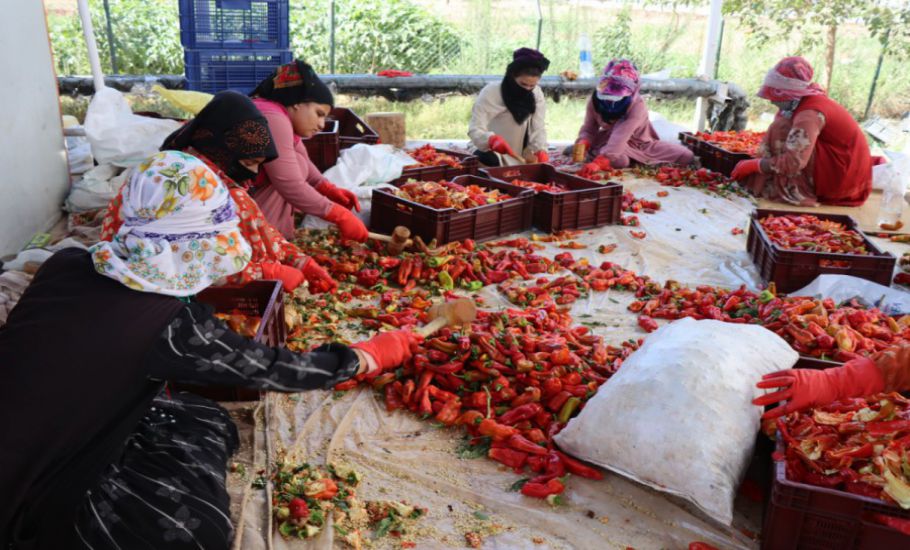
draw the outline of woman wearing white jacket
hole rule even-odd
[[[500,83],[492,83],[484,87],[479,94],[473,108],[468,134],[477,150],[475,154],[484,165],[497,166],[548,161],[545,121],[545,97],[538,84],[543,73],[549,66],[549,60],[539,51],[528,48],[520,48],[513,53],[513,61],[508,65],[505,77]]]

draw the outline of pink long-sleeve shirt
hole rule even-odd
[[[257,189],[253,196],[267,220],[287,238],[292,239],[294,235],[293,212],[297,211],[323,218],[327,216],[334,203],[320,193],[316,188],[327,180],[311,161],[300,137],[294,134],[291,120],[284,105],[265,99],[257,98],[252,100],[268,121],[269,128],[278,150],[278,158],[263,165],[262,170],[263,176],[257,180]]]
[[[617,168],[623,168],[629,166],[631,160],[648,165],[667,162],[687,164],[693,160],[693,155],[689,150],[678,144],[661,141],[649,120],[647,107],[642,97],[636,94],[625,114],[614,122],[606,122],[596,110],[591,97],[587,103],[585,120],[579,132],[578,139],[584,139],[589,142],[592,156],[602,155],[609,159],[612,165]]]

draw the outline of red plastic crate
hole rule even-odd
[[[284,316],[283,291],[281,281],[259,280],[240,287],[210,287],[196,295],[197,302],[211,305],[217,313],[227,313],[238,312],[251,316],[257,316],[261,318],[259,329],[253,340],[272,347],[279,347],[285,344],[287,329]],[[179,391],[189,391],[217,401],[242,401],[259,400],[259,390],[230,386],[199,386],[191,384],[168,382],[171,389]]]
[[[459,159],[462,166],[459,168],[448,166],[423,166],[412,168],[407,168],[403,170],[401,177],[389,182],[393,185],[399,186],[409,180],[426,181],[432,181],[451,180],[457,176],[468,175],[475,175],[478,171],[479,162],[476,157],[467,153],[463,153],[444,149],[437,149],[437,151],[450,155]]]
[[[764,517],[762,533],[762,548],[772,550],[832,550],[887,549],[910,548],[910,536],[893,529],[875,523],[868,519],[870,514],[877,514],[910,520],[910,511],[877,499],[791,481],[786,478],[786,464],[782,461],[773,463],[772,488]],[[778,440],[777,451],[783,452],[783,444]]]
[[[519,166],[510,166],[480,169],[480,173],[492,179],[510,182],[516,179],[541,183],[552,183],[567,187],[569,191],[558,193],[544,191],[535,193],[532,219],[532,224],[539,229],[549,232],[574,229],[584,229],[619,223],[621,215],[622,185],[614,182],[600,184],[572,175],[561,172],[549,164],[531,164]]]
[[[736,153],[728,151],[719,146],[704,140],[690,132],[680,132],[678,138],[682,145],[691,150],[695,156],[699,157],[702,166],[707,169],[724,174],[729,177],[738,162],[753,158],[752,156],[744,153]]]
[[[860,277],[886,286],[890,285],[896,259],[889,253],[883,252],[863,234],[855,220],[851,216],[842,215],[762,209],[756,209],[751,216],[747,244],[747,249],[764,282],[774,282],[778,290],[785,293],[797,290],[808,284],[821,274],[840,274]],[[838,222],[863,235],[865,245],[872,254],[866,255],[828,253],[785,249],[771,241],[759,223],[760,219],[770,215],[799,215],[802,214],[813,215],[819,218]],[[827,262],[846,262],[847,266],[822,265]]]
[[[514,197],[504,201],[463,210],[449,208],[440,210],[399,197],[384,189],[374,189],[371,206],[370,229],[377,232],[388,234],[397,226],[401,225],[409,228],[412,235],[419,236],[428,243],[434,239],[441,245],[452,241],[470,239],[481,241],[530,229],[534,191],[471,175],[455,177],[453,182],[465,185],[475,184],[488,189],[497,189]]]
[[[326,121],[326,129],[310,138],[302,140],[311,161],[322,173],[336,164],[340,153],[339,128],[339,124],[336,120]]]
[[[339,142],[341,149],[346,149],[360,143],[370,145],[379,143],[379,135],[351,109],[341,107],[337,107],[332,109],[328,119],[333,120],[338,122]]]

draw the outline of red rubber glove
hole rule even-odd
[[[491,150],[497,153],[506,155],[517,156],[512,149],[506,140],[500,136],[494,134],[489,139],[488,144]]]
[[[761,172],[760,165],[761,159],[749,159],[738,162],[732,171],[731,178],[735,180],[741,180],[746,178],[751,175]]]
[[[352,209],[360,213],[361,208],[357,197],[350,191],[337,187],[326,179],[316,187],[317,191],[334,202],[348,209]]]
[[[539,151],[538,150],[535,154],[536,161],[539,163],[544,163],[549,162],[549,156],[547,152],[543,150]]]
[[[268,262],[261,265],[264,279],[281,281],[284,289],[288,292],[292,292],[304,282],[304,274],[298,269],[275,262]]]
[[[303,277],[309,282],[311,291],[315,293],[328,292],[334,292],[338,287],[337,283],[324,268],[310,257],[306,262],[301,270]]]
[[[360,219],[349,210],[336,203],[325,218],[325,220],[338,226],[343,238],[360,242],[365,242],[368,237],[368,232],[366,227]]]
[[[363,351],[368,354],[375,360],[382,370],[394,368],[408,360],[412,355],[412,347],[419,343],[423,338],[410,330],[402,329],[400,330],[379,333],[367,341],[354,344],[350,347]]]
[[[610,160],[606,157],[602,155],[598,155],[592,162],[597,165],[601,171],[611,171],[612,167]]]
[[[765,375],[756,385],[759,389],[779,388],[778,391],[761,396],[753,400],[753,404],[763,406],[787,400],[787,405],[778,406],[764,413],[761,418],[773,418],[806,408],[822,406],[841,399],[866,396],[881,392],[886,386],[880,370],[871,359],[863,357],[849,361],[840,367],[821,370],[809,369],[790,369]]]

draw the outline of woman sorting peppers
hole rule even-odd
[[[162,149],[184,152],[199,160],[226,185],[238,209],[241,235],[252,247],[251,258],[243,270],[226,278],[227,283],[240,284],[259,279],[281,280],[286,291],[292,291],[307,280],[313,292],[332,290],[338,286],[325,269],[284,238],[281,233],[268,223],[256,203],[247,193],[244,184],[256,176],[260,163],[276,158],[277,152],[265,119],[249,98],[236,92],[227,91],[217,94],[195,118],[165,140]],[[122,191],[109,205],[102,227],[101,240],[111,241],[124,222],[120,213],[124,197]],[[250,145],[262,141],[262,145]]]
[[[872,182],[872,161],[868,143],[859,125],[843,107],[831,99],[817,83],[812,82],[814,70],[803,57],[786,57],[776,64],[767,74],[757,96],[772,102],[779,110],[762,143],[761,158],[740,161],[732,173],[733,178],[740,181],[756,195],[770,200],[805,206],[825,205],[861,206],[870,195]]]
[[[189,394],[165,393],[163,380],[238,386],[283,392],[329,388],[358,374],[370,378],[407,360],[417,337],[406,331],[387,332],[350,347],[333,342],[301,355],[256,343],[231,331],[207,306],[193,301],[193,296],[210,285],[244,271],[254,251],[240,229],[242,213],[220,176],[204,160],[183,151],[162,151],[130,171],[120,211],[123,222],[111,241],[100,242],[88,250],[70,248],[57,252],[41,268],[0,331],[0,476],[0,547],[15,549],[127,548],[228,549],[234,536],[225,484],[227,461],[238,445],[237,431],[226,411],[214,402]],[[255,119],[235,120],[223,129],[228,142],[245,156],[230,161],[227,170],[237,178],[243,169],[254,171],[273,146],[267,128]]]
[[[762,418],[773,418],[808,408],[823,406],[839,400],[872,395],[883,392],[900,392],[910,390],[910,344],[905,343],[881,351],[871,357],[863,357],[851,360],[840,367],[821,370],[809,369],[791,369],[766,375],[757,385],[758,389],[779,389],[755,399],[752,403],[762,406],[788,401],[785,405],[781,405],[766,412]]]
[[[662,163],[690,164],[694,158],[692,152],[678,144],[661,141],[649,120],[647,105],[639,93],[640,83],[638,70],[631,61],[624,59],[614,59],[607,64],[587,104],[585,118],[576,141],[576,146],[581,148],[584,158],[589,161],[599,156],[606,158],[613,168],[626,168],[633,162],[646,165]]]
[[[360,205],[354,194],[329,182],[311,161],[302,140],[312,137],[324,128],[326,118],[335,104],[333,95],[308,64],[298,60],[280,67],[268,78],[261,82],[251,94],[257,107],[265,117],[275,141],[278,154],[276,158],[265,163],[258,177],[253,195],[269,222],[287,238],[292,240],[294,233],[294,211],[315,216],[337,225],[344,238],[362,242],[367,239],[368,232],[364,224],[351,210],[360,211]]]
[[[489,84],[481,90],[473,107],[468,133],[480,162],[487,166],[503,166],[548,161],[545,121],[545,97],[538,83],[551,62],[540,52],[530,48],[521,48],[513,52],[513,60],[508,66],[502,81]]]

